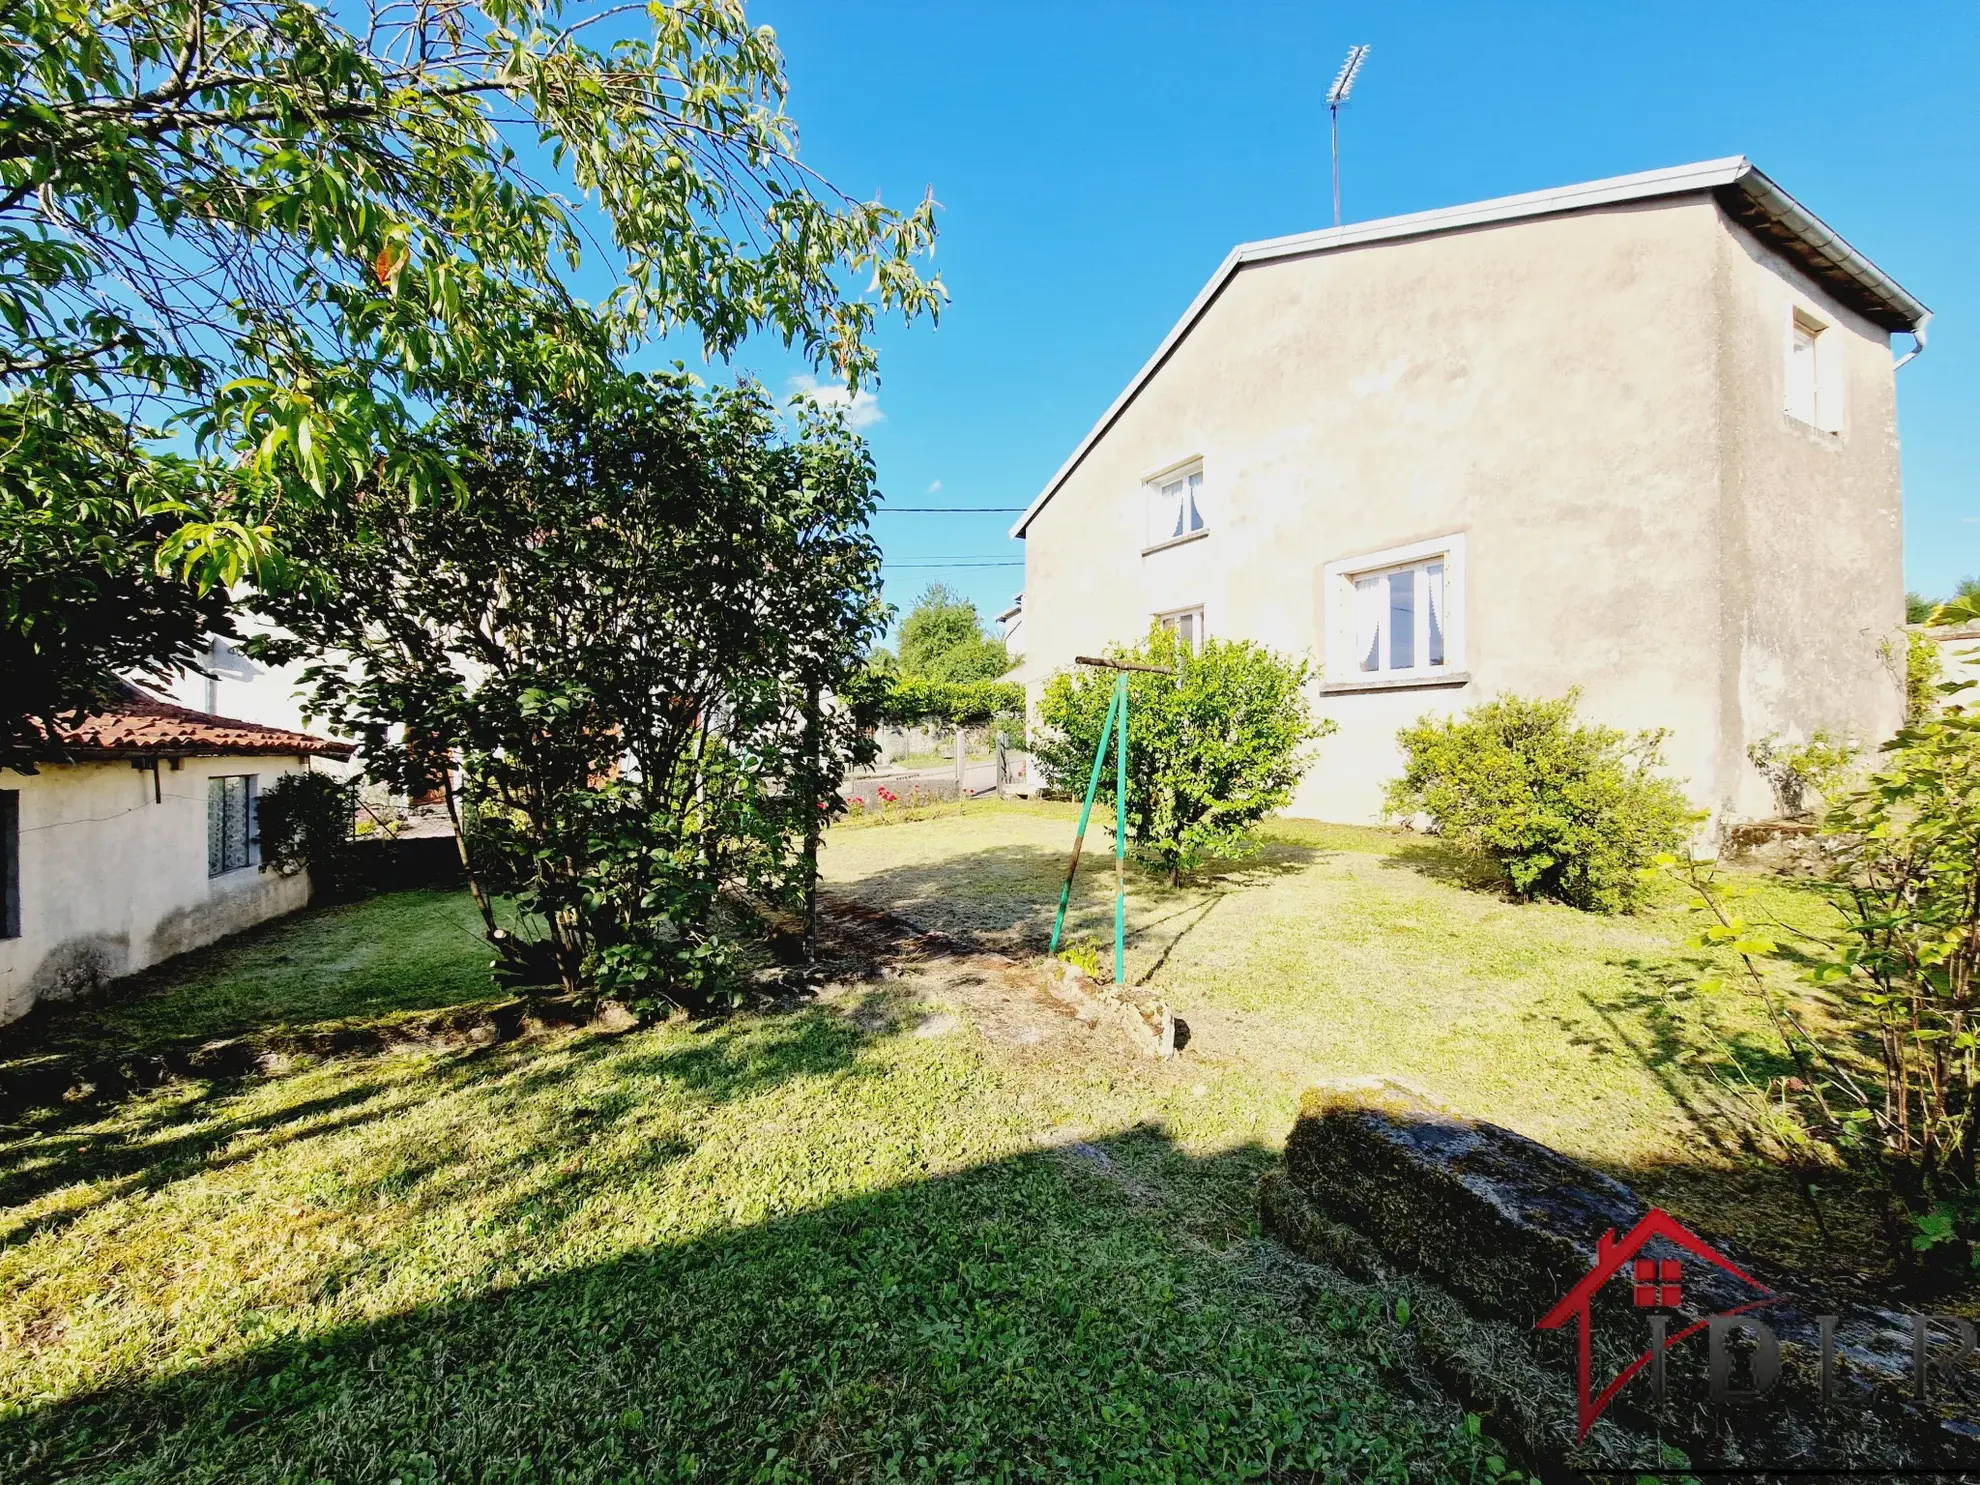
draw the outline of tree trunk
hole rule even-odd
[[[803,952],[806,964],[815,963],[817,948],[817,904],[818,852],[823,801],[820,788],[818,737],[821,725],[819,692],[814,686],[808,694],[806,713],[806,802],[804,932]]]

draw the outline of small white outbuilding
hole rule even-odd
[[[0,769],[0,1025],[18,1019],[40,1001],[72,997],[307,903],[307,876],[283,876],[261,865],[257,823],[257,797],[274,779],[309,768],[313,758],[347,759],[353,745],[191,710],[130,687],[110,706],[51,737],[32,774]]]

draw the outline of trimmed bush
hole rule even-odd
[[[1207,640],[1200,652],[1158,628],[1136,650],[1109,649],[1108,657],[1171,668],[1174,675],[1129,672],[1128,831],[1135,854],[1176,880],[1210,856],[1233,856],[1246,849],[1252,825],[1288,804],[1303,767],[1305,745],[1332,730],[1333,723],[1314,721],[1304,691],[1309,667],[1249,641]],[[1055,788],[1082,798],[1110,704],[1116,672],[1077,666],[1048,680],[1040,708],[1045,735],[1034,743],[1033,755]],[[1111,823],[1116,775],[1111,743],[1097,798],[1108,805],[1102,818]]]
[[[1576,691],[1556,700],[1498,697],[1453,720],[1425,717],[1397,734],[1408,761],[1404,775],[1389,786],[1386,806],[1393,817],[1429,816],[1441,837],[1465,855],[1492,864],[1516,899],[1550,898],[1588,911],[1613,912],[1628,909],[1639,896],[1644,872],[1659,855],[1680,849],[1694,815],[1676,784],[1654,772],[1661,762],[1662,730],[1632,735],[1575,720]]]
[[[878,678],[879,695],[875,709],[881,720],[909,725],[925,722],[940,722],[957,726],[980,725],[1000,716],[1024,714],[1024,689],[1016,683],[996,681],[949,681],[920,676],[896,676]]]

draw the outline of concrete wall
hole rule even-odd
[[[1939,661],[1940,682],[1966,682],[1970,688],[1944,699],[1943,704],[1972,708],[1980,705],[1980,628],[1952,629],[1934,629],[1921,627],[1920,631],[1936,644]]]
[[[1721,238],[1721,434],[1724,452],[1721,591],[1723,621],[1721,774],[1729,783],[1716,801],[1728,814],[1755,818],[1772,814],[1772,795],[1757,770],[1742,766],[1746,744],[1775,732],[1800,741],[1819,728],[1858,738],[1868,750],[1896,730],[1903,718],[1902,515],[1893,367],[1888,334],[1837,302],[1734,224]],[[1786,413],[1786,347],[1795,311],[1829,327],[1819,338],[1833,414],[1815,428]]]
[[[1701,808],[1725,810],[1766,792],[1742,754],[1749,737],[1827,724],[1878,737],[1896,722],[1890,676],[1877,681],[1878,617],[1902,618],[1888,348],[1849,324],[1850,425],[1839,453],[1806,447],[1759,408],[1780,408],[1784,320],[1746,362],[1736,344],[1787,287],[1768,263],[1754,261],[1711,199],[1701,195],[1351,249],[1243,268],[1028,528],[1024,679],[1032,689],[1074,654],[1139,636],[1156,613],[1201,603],[1209,634],[1256,639],[1328,664],[1323,568],[1359,554],[1462,532],[1466,542],[1466,675],[1462,684],[1315,695],[1318,711],[1338,723],[1296,796],[1292,812],[1355,822],[1378,818],[1382,784],[1401,770],[1394,732],[1425,713],[1450,714],[1503,691],[1550,695],[1581,686],[1586,714],[1622,728],[1671,727],[1666,759]],[[1203,459],[1209,534],[1144,556],[1144,480],[1191,456]],[[1778,587],[1793,587],[1791,624],[1757,612]],[[1810,493],[1791,527],[1780,507],[1797,488]],[[1787,460],[1805,457],[1822,471],[1813,485]],[[1784,534],[1763,544],[1749,533],[1766,522]],[[1765,585],[1748,575],[1760,563],[1780,575]]]
[[[46,764],[34,775],[0,772],[0,788],[19,791],[20,937],[0,940],[0,1023],[14,1020],[42,999],[63,999],[92,991],[111,980],[306,904],[309,889],[305,873],[286,877],[254,866],[209,878],[207,852],[208,780],[217,775],[256,774],[262,789],[303,766],[299,758],[186,758],[176,771],[163,762],[157,777],[162,802],[154,799],[153,776],[124,760],[72,765]]]

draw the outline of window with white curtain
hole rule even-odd
[[[1146,547],[1155,548],[1207,531],[1203,470],[1199,464],[1173,470],[1145,483],[1147,516]]]
[[[1355,631],[1357,667],[1362,674],[1441,668],[1445,663],[1446,596],[1444,560],[1438,560],[1355,576]]]
[[[1351,689],[1461,679],[1464,666],[1463,601],[1465,538],[1460,532],[1444,537],[1328,563],[1322,569],[1327,595],[1326,683]]]

